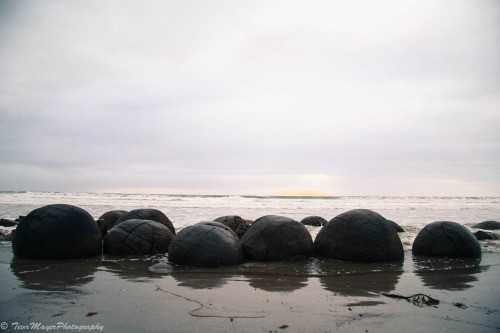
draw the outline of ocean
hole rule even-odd
[[[500,197],[410,197],[362,196],[300,197],[261,196],[185,195],[145,194],[90,193],[81,192],[0,192],[0,218],[14,219],[21,215],[26,215],[32,210],[50,204],[62,203],[75,205],[86,210],[96,219],[104,213],[111,210],[129,210],[141,208],[154,208],[160,210],[168,216],[177,230],[202,221],[210,221],[221,216],[238,215],[251,221],[265,215],[279,215],[288,217],[299,221],[308,216],[317,215],[329,220],[340,214],[353,209],[370,209],[397,223],[405,229],[406,233],[400,235],[405,249],[410,249],[415,236],[422,227],[435,221],[453,221],[468,227],[480,222],[490,220],[500,221]],[[498,241],[482,243],[484,251],[500,252],[500,246]],[[314,239],[320,227],[308,227]]]

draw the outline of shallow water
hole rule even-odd
[[[287,332],[327,332],[338,331],[401,332],[440,331],[473,332],[494,332],[500,330],[500,305],[498,279],[500,272],[500,257],[495,253],[486,253],[481,260],[415,258],[406,250],[404,262],[363,264],[313,258],[294,262],[261,263],[249,262],[238,266],[208,269],[172,266],[168,264],[165,256],[146,257],[142,256],[124,258],[107,256],[76,260],[38,261],[14,258],[9,243],[0,242],[0,296],[1,320],[12,327],[12,323],[53,325],[64,323],[75,325],[101,325],[104,332],[130,331],[167,332],[259,332],[280,331],[279,327],[287,325]],[[413,304],[411,300],[388,298],[383,293],[407,296],[422,293],[440,301],[438,305]]]

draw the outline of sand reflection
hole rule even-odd
[[[100,264],[100,258],[94,259],[62,260],[34,260],[13,258],[10,267],[12,272],[23,283],[22,287],[33,290],[48,291],[66,291],[81,292],[81,287],[94,280],[94,275]]]
[[[325,289],[340,295],[351,296],[377,296],[382,292],[390,292],[395,289],[397,283],[403,272],[403,262],[385,263],[357,263],[344,261],[330,260],[322,260],[317,262],[317,269],[321,283]]]
[[[480,259],[476,259],[423,257],[414,257],[413,260],[415,273],[421,280],[424,285],[432,289],[459,290],[464,290],[472,287],[472,283],[478,280],[477,274],[481,272]]]

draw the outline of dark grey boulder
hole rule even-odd
[[[260,261],[279,261],[294,260],[299,258],[312,256],[313,252],[313,243],[311,235],[304,225],[292,219],[282,216],[268,215],[255,220],[241,239],[244,254],[247,258]]]
[[[316,238],[314,244],[315,255],[328,258],[358,262],[382,262],[403,260],[404,256],[402,244],[396,231],[390,223],[383,217],[379,214],[370,210],[362,209],[357,209],[346,212],[337,216],[331,220],[321,229]]]
[[[413,255],[418,255],[438,257],[446,257],[481,258],[481,248],[479,243],[475,236],[466,228],[458,223],[446,221],[438,221],[427,225],[421,230],[413,242],[412,251]]]
[[[10,227],[17,226],[18,224],[18,222],[8,219],[1,218],[0,221],[0,226],[3,227]]]
[[[300,223],[311,226],[322,226],[327,223],[326,219],[322,218],[324,217],[316,216],[310,216],[301,220]]]
[[[215,267],[241,264],[244,260],[240,242],[236,234],[229,227],[217,222],[202,222],[182,229],[170,244],[168,257],[170,262],[180,265],[199,267]]]
[[[155,209],[136,209],[129,212],[123,216],[117,221],[115,225],[131,219],[135,219],[150,220],[158,222],[166,226],[175,236],[176,232],[172,223],[169,219],[164,213],[159,210]]]
[[[494,233],[490,232],[487,232],[480,230],[474,233],[475,237],[479,240],[496,240],[500,239],[498,235]]]
[[[110,229],[104,241],[103,252],[107,254],[118,255],[152,255],[166,253],[174,236],[170,230],[161,223],[149,220],[132,219],[123,222]]]
[[[400,225],[395,222],[391,220],[387,220],[393,227],[398,233],[402,233],[406,231],[400,226]]]
[[[222,223],[223,225],[227,226],[233,230],[240,239],[241,239],[244,234],[248,229],[250,227],[250,223],[246,220],[242,218],[239,216],[223,216],[213,220],[216,222]]]
[[[100,216],[96,221],[101,231],[102,237],[104,239],[107,233],[119,220],[121,218],[129,212],[122,210],[112,210],[114,211],[109,211]]]
[[[500,222],[494,221],[485,221],[472,226],[472,228],[476,228],[486,230],[499,230],[500,228]]]
[[[56,204],[42,207],[34,210],[27,215],[19,224],[16,229],[12,242],[15,257],[37,259],[66,259],[87,257],[97,255],[101,253],[102,240],[100,231],[95,221],[91,215],[81,208],[65,204]]]

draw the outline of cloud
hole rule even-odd
[[[280,190],[315,190],[338,194],[500,194],[500,176],[495,166],[499,164],[500,86],[499,4],[493,0],[479,3],[457,1],[373,3],[369,1],[341,2],[256,2],[248,3],[188,1],[184,2],[78,1],[69,3],[53,1],[3,1],[0,16],[0,122],[1,189],[64,190],[146,189],[187,192],[275,193]]]

